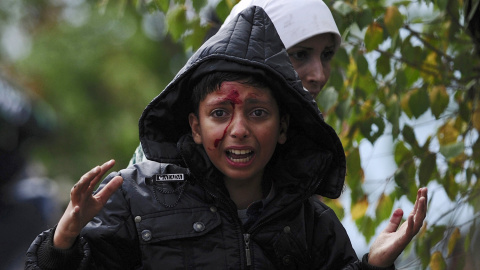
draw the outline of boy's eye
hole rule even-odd
[[[221,109],[217,109],[215,110],[210,114],[214,117],[223,117],[227,115],[226,111],[225,111]]]
[[[265,110],[261,109],[255,109],[257,110],[253,110],[251,114],[255,117],[261,117],[266,115],[268,113]]]

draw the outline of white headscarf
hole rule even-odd
[[[300,42],[319,34],[328,33],[332,33],[335,40],[335,52],[341,44],[341,36],[329,9],[322,0],[241,0],[232,10],[230,14],[226,19],[224,25],[234,18],[239,13],[246,8],[253,5],[263,8],[274,24],[277,31],[284,44],[287,49]]]

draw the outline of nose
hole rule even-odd
[[[250,133],[247,120],[242,114],[238,113],[239,114],[235,114],[232,116],[232,120],[230,124],[230,136],[234,138],[240,139],[247,138],[250,134]]]
[[[325,73],[325,68],[322,63],[321,59],[313,59],[310,64],[308,69],[306,78],[305,78],[308,83],[313,85],[321,89],[325,84],[327,80],[327,77]]]

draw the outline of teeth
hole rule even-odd
[[[251,150],[242,150],[230,149],[229,152],[233,154],[238,155],[248,154],[252,152]]]
[[[252,157],[247,157],[249,158],[244,158],[238,159],[230,158],[233,162],[242,163],[248,162],[251,158]]]
[[[233,149],[229,149],[228,152],[234,156],[229,156],[229,159],[237,163],[245,163],[251,160],[252,158],[251,154],[254,152],[251,150],[243,150]]]

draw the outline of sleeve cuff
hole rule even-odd
[[[364,269],[375,270],[395,270],[395,268],[394,264],[388,267],[379,267],[371,265],[368,262],[368,257],[369,253],[367,253],[363,256],[362,260],[362,264],[364,268]]]
[[[54,229],[51,234],[40,244],[38,251],[38,265],[43,269],[77,269],[79,266],[83,256],[82,249],[80,242],[78,238],[77,239],[72,247],[68,249],[58,249],[53,246],[53,241]]]

